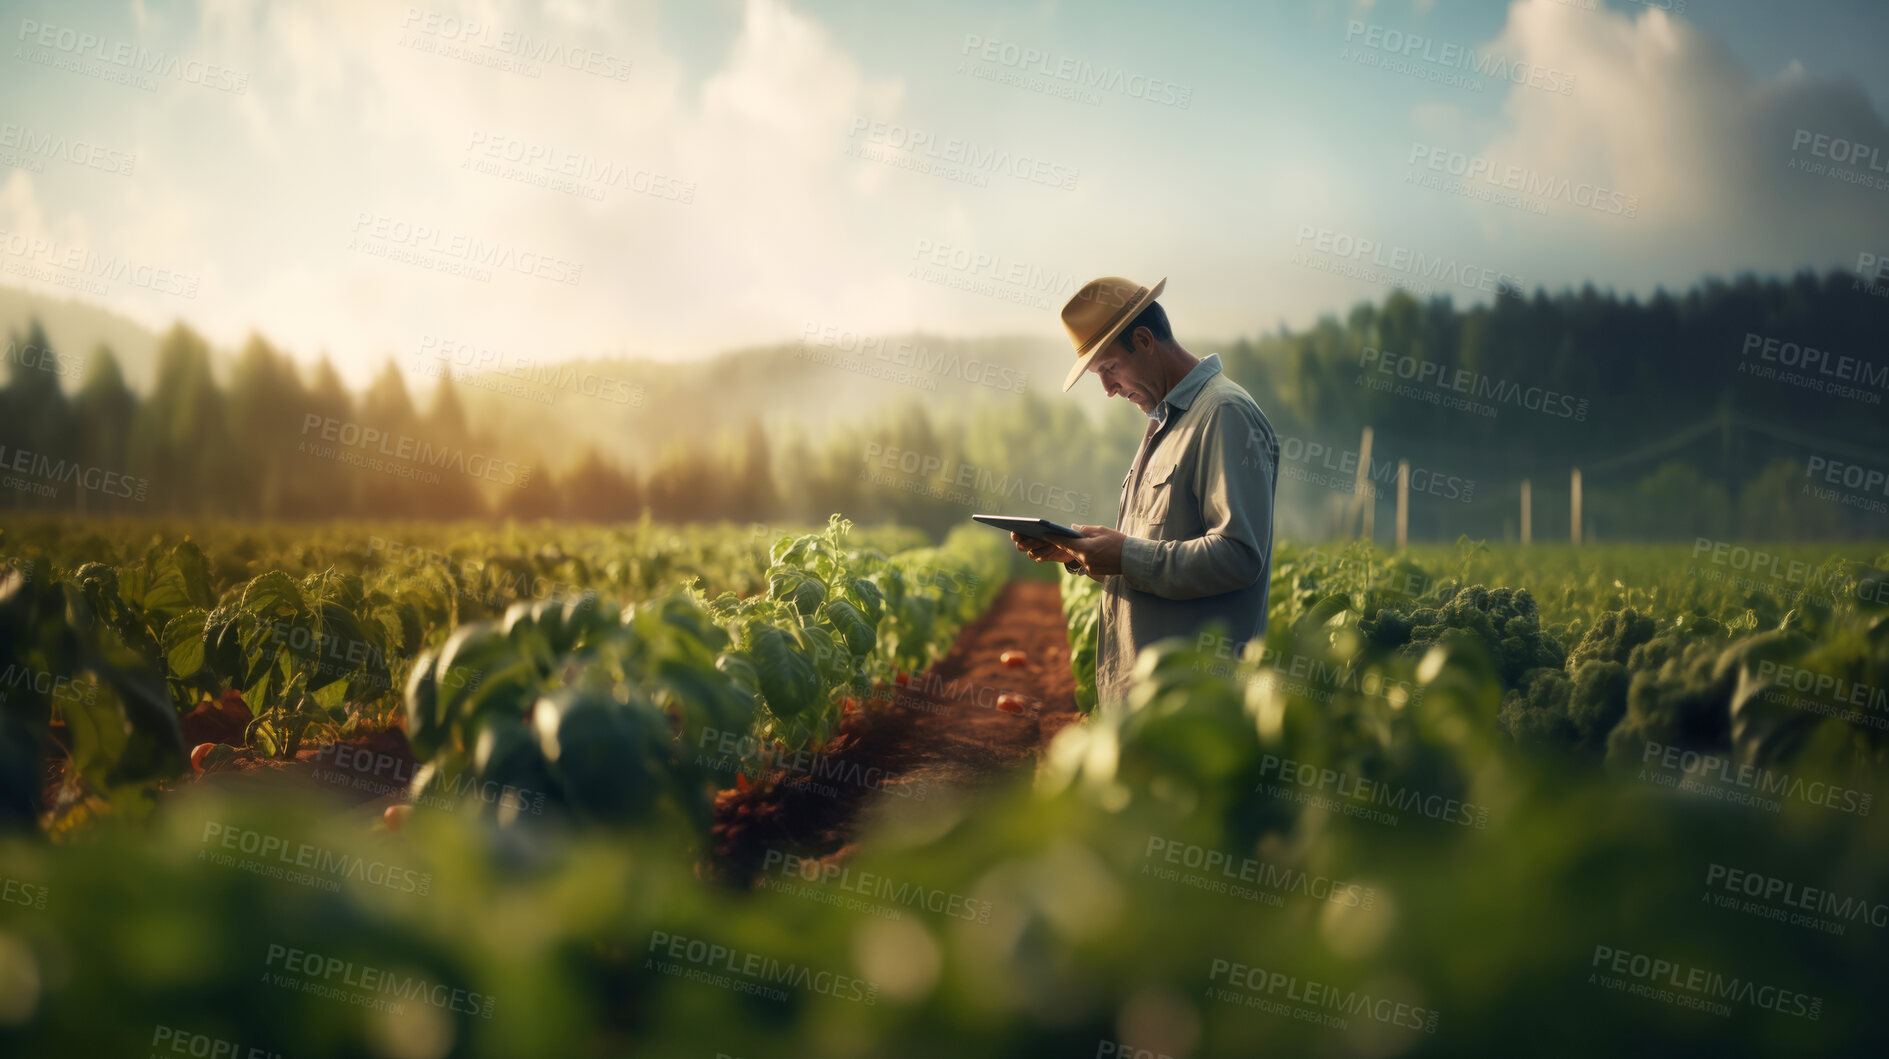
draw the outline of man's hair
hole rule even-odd
[[[1149,328],[1157,341],[1169,341],[1172,337],[1172,332],[1166,313],[1157,301],[1149,304],[1126,326],[1118,334],[1116,340],[1133,351],[1132,335],[1137,328],[1145,326]]]

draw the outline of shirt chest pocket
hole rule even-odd
[[[1149,465],[1138,494],[1137,518],[1147,529],[1151,536],[1159,538],[1159,530],[1183,513],[1177,506],[1186,504],[1179,496],[1185,486],[1177,462]]]

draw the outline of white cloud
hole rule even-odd
[[[1792,151],[1794,134],[1799,128],[1874,144],[1889,154],[1889,133],[1861,90],[1852,82],[1812,78],[1795,65],[1769,77],[1748,71],[1697,25],[1653,7],[1632,14],[1580,9],[1546,0],[1517,0],[1491,50],[1577,77],[1572,91],[1561,95],[1522,85],[1512,87],[1502,107],[1507,128],[1486,145],[1486,157],[1573,182],[1587,181],[1639,198],[1638,216],[1630,220],[1589,209],[1556,204],[1543,237],[1528,240],[1537,255],[1584,246],[1606,249],[1616,271],[1595,278],[1633,284],[1703,272],[1789,269],[1804,263],[1826,267],[1855,258],[1859,229],[1889,222],[1889,190],[1866,189],[1806,174],[1789,164],[1817,160],[1806,150]]]
[[[54,235],[45,217],[31,176],[24,169],[15,169],[0,187],[0,215],[6,218],[4,246],[10,259],[30,255],[32,245],[53,239]]]
[[[163,84],[155,94],[110,93],[135,111],[122,135],[138,137],[140,176],[105,189],[40,190],[18,173],[0,202],[0,228],[48,228],[52,204],[69,210],[62,238],[110,232],[112,249],[158,259],[204,276],[200,298],[184,303],[116,290],[106,302],[157,327],[179,314],[228,345],[255,327],[305,356],[325,346],[359,380],[386,354],[409,352],[422,335],[444,330],[512,352],[553,357],[624,349],[649,354],[697,353],[741,340],[790,338],[821,301],[870,306],[863,327],[911,317],[913,290],[890,289],[881,269],[859,269],[873,211],[841,163],[845,132],[854,115],[887,116],[903,91],[897,81],[870,80],[818,25],[778,0],[747,0],[736,38],[697,92],[685,93],[681,61],[665,53],[658,12],[570,0],[544,8],[496,1],[453,7],[453,16],[478,25],[425,22],[436,10],[356,0],[306,6],[207,0],[200,15],[140,12],[141,38],[250,73],[249,89],[239,96]],[[581,263],[584,276],[575,288],[503,271],[481,284],[345,249],[361,210]],[[601,202],[463,168],[473,136],[501,137],[696,183],[693,206],[610,187]],[[534,77],[490,68],[506,51],[494,43],[523,37],[630,62],[625,80],[539,63]],[[441,54],[454,46],[480,63]]]

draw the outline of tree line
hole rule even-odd
[[[1253,390],[1279,430],[1357,448],[1359,427],[1372,426],[1378,450],[1478,480],[1488,501],[1471,512],[1433,504],[1412,515],[1427,536],[1514,534],[1520,479],[1533,477],[1537,528],[1566,536],[1569,470],[1582,467],[1592,516],[1603,537],[1638,538],[1734,535],[1765,537],[1887,536],[1882,494],[1818,498],[1810,488],[1831,463],[1868,463],[1889,472],[1889,347],[1889,298],[1851,273],[1803,271],[1789,277],[1709,279],[1677,296],[1660,289],[1644,301],[1594,289],[1506,296],[1464,310],[1442,297],[1423,302],[1400,290],[1307,328],[1234,343],[1226,352],[1230,372]]]
[[[675,436],[656,456],[628,463],[616,452],[509,429],[502,416],[473,423],[451,374],[437,375],[423,404],[391,360],[360,393],[350,391],[326,357],[306,368],[259,336],[249,338],[220,383],[207,341],[180,322],[161,339],[150,392],[134,393],[108,347],[78,359],[53,350],[37,320],[10,336],[7,380],[0,401],[0,508],[253,519],[520,517],[524,518],[805,521],[839,510],[862,522],[899,521],[937,533],[979,511],[1034,513],[1072,522],[1113,523],[1121,478],[1140,439],[1143,417],[1120,401],[1093,416],[1093,395],[1027,392],[950,405],[909,400],[874,409],[838,408],[825,431],[753,422],[708,436]],[[1677,297],[1661,291],[1645,301],[1584,289],[1461,308],[1397,291],[1305,328],[1225,343],[1190,341],[1182,318],[1176,336],[1197,354],[1220,353],[1230,376],[1255,394],[1281,438],[1357,456],[1359,428],[1374,428],[1373,467],[1398,461],[1479,483],[1473,502],[1413,502],[1413,536],[1514,535],[1520,479],[1534,479],[1538,539],[1566,534],[1568,469],[1585,468],[1590,518],[1603,538],[1883,536],[1883,516],[1864,503],[1809,495],[1806,470],[1814,460],[1889,463],[1889,352],[1881,348],[1889,307],[1844,274],[1707,282]],[[1284,533],[1335,532],[1347,498],[1284,475],[1279,488]],[[1388,533],[1391,491],[1380,490],[1379,534]],[[61,376],[82,364],[70,394]]]

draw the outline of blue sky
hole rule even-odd
[[[1704,275],[1854,266],[1859,254],[1889,249],[1889,136],[1880,117],[1889,82],[1872,46],[1889,38],[1889,5],[1731,0],[1305,3],[877,3],[864,0],[718,0],[694,3],[273,4],[212,0],[199,3],[3,3],[0,116],[0,282],[91,300],[157,326],[181,317],[230,346],[254,328],[305,359],[326,350],[352,379],[430,343],[478,343],[537,359],[617,353],[673,358],[833,331],[1060,334],[1055,312],[1071,287],[1097,274],[1169,279],[1165,300],[1183,335],[1222,338],[1308,322],[1402,283],[1475,302],[1507,280],[1555,289],[1587,282],[1632,292],[1688,286]]]

